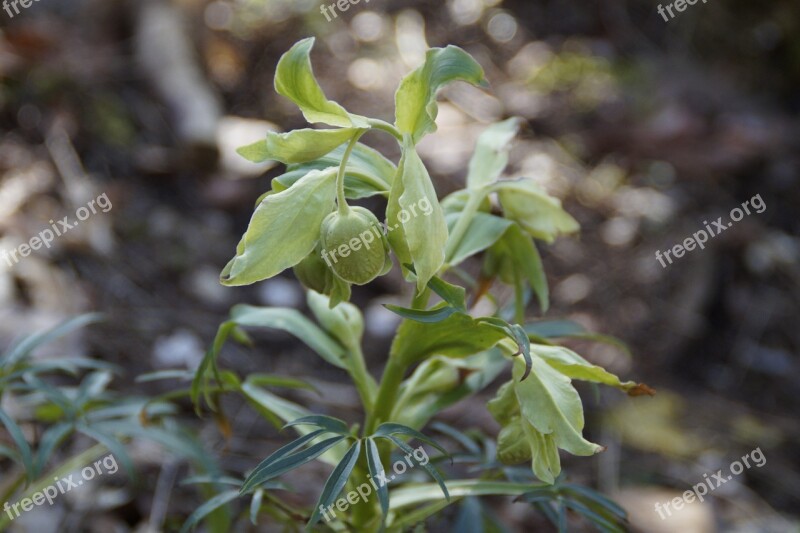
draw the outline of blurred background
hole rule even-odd
[[[243,303],[304,308],[305,296],[291,273],[247,288],[223,288],[217,279],[246,226],[255,202],[281,169],[245,162],[233,150],[269,132],[305,127],[300,112],[271,88],[276,61],[298,39],[316,35],[313,65],[326,94],[353,112],[393,121],[393,93],[401,77],[420,62],[428,46],[460,45],[482,63],[492,87],[485,91],[459,84],[442,92],[438,131],[419,146],[441,197],[461,186],[475,139],[489,123],[511,116],[524,117],[527,126],[513,150],[508,175],[536,177],[582,223],[581,234],[541,248],[554,302],[547,317],[565,317],[626,342],[632,352],[588,341],[569,344],[589,360],[658,390],[657,396],[629,399],[615,392],[580,388],[587,409],[587,436],[609,449],[594,458],[563,457],[568,478],[610,494],[630,512],[633,531],[797,532],[800,496],[800,427],[798,423],[800,366],[800,5],[791,0],[700,2],[665,23],[654,0],[445,0],[439,1],[363,0],[328,22],[317,0],[39,0],[12,17],[0,10],[0,250],[11,250],[104,192],[113,205],[14,265],[0,260],[0,345],[88,310],[103,311],[106,321],[49,349],[74,351],[117,364],[126,371],[114,384],[122,392],[157,394],[170,385],[135,383],[137,374],[170,368],[195,368],[232,304]],[[357,397],[342,371],[318,364],[316,356],[285,333],[255,333],[256,348],[226,347],[221,364],[238,372],[268,372],[308,379],[321,392],[293,391],[286,395],[322,412],[357,420]],[[168,454],[144,447],[133,455],[143,479],[133,486],[114,480],[123,493],[113,505],[40,508],[13,526],[22,531],[143,531],[154,508],[153,493],[166,468],[181,469]],[[229,471],[244,472],[286,439],[235,398],[224,405],[230,428],[194,416],[187,402],[184,417]],[[353,300],[366,308],[368,364],[378,373],[397,322],[380,304],[407,301],[397,271],[353,292]],[[758,447],[767,461],[718,488],[704,504],[693,503],[663,522],[653,509]],[[758,194],[767,206],[664,269],[654,257]],[[440,419],[456,427],[496,435],[498,427],[483,406],[495,387],[484,394],[445,412]],[[552,526],[528,506],[500,498],[489,500],[508,531],[553,531]],[[295,503],[312,505],[328,469],[317,464],[292,475]],[[169,492],[169,514],[185,518],[202,500],[194,488],[175,485]],[[383,136],[369,135],[364,141],[394,158],[398,150]],[[431,531],[447,531],[455,518],[446,512]]]

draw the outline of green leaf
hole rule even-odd
[[[306,528],[307,530],[319,521],[321,512],[320,510],[328,507],[334,502],[346,484],[359,457],[361,446],[361,440],[356,440],[345,455],[341,462],[335,468],[327,480],[313,513],[308,522]]]
[[[181,528],[180,533],[186,533],[191,530],[201,521],[213,512],[239,497],[238,491],[234,490],[230,490],[218,494],[196,509],[188,518]]]
[[[551,367],[537,355],[532,361],[533,371],[526,380],[520,382],[520,378],[525,371],[524,362],[516,360],[513,367],[514,387],[522,415],[538,432],[546,436],[552,434],[555,442],[559,447],[575,455],[586,456],[600,452],[603,448],[584,439],[582,435],[584,424],[583,408],[580,397],[572,385],[570,379]]]
[[[318,240],[322,221],[335,207],[336,169],[329,169],[324,171],[311,171],[288,190],[266,197],[256,209],[245,234],[237,247],[237,254],[226,266],[220,276],[221,282],[228,286],[248,285],[272,277],[302,261],[314,248]]]
[[[515,483],[503,481],[481,480],[453,480],[448,482],[448,489],[452,499],[468,496],[486,496],[495,495],[518,496],[544,485],[537,483]],[[430,484],[409,484],[392,491],[390,507],[393,511],[445,499],[443,495],[435,483]]]
[[[437,306],[429,310],[423,310],[407,308],[390,304],[384,304],[385,308],[404,318],[415,321],[425,323],[435,323],[443,321],[459,310],[447,305]]]
[[[293,335],[302,341],[329,363],[340,368],[346,368],[344,360],[347,355],[340,344],[298,311],[290,308],[275,308],[259,307],[242,304],[233,307],[231,311],[231,320],[240,327],[263,327],[281,330]]]
[[[518,223],[529,234],[534,238],[541,239],[549,243],[553,242],[558,235],[574,233],[580,229],[576,220],[563,209],[560,200],[547,194],[535,181],[529,178],[518,178],[520,179],[499,181],[493,186],[493,190],[497,191],[505,217]]]
[[[252,162],[259,163],[270,160],[278,161],[285,164],[303,163],[315,160],[324,156],[353,137],[357,130],[353,128],[344,128],[340,129],[301,129],[283,133],[268,132],[265,139],[237,149],[237,153]]]
[[[297,450],[308,444],[316,438],[328,432],[326,429],[318,429],[288,443],[271,454],[256,466],[242,485],[241,492],[243,493],[252,488],[249,482],[253,478],[259,475],[279,460],[290,455]]]
[[[433,276],[428,283],[428,287],[446,302],[450,306],[461,312],[466,312],[466,292],[463,287],[448,283],[437,276]]]
[[[276,68],[275,81],[275,91],[292,100],[300,109],[307,120],[311,123],[324,123],[335,126],[344,127],[370,127],[364,118],[349,113],[340,105],[327,99],[315,77],[311,66],[310,55],[315,39],[311,37],[300,41],[281,57]]]
[[[56,447],[72,432],[74,428],[72,422],[62,422],[49,427],[40,438],[34,466],[34,477],[38,477],[46,465]]]
[[[635,381],[621,382],[617,376],[596,365],[591,364],[575,352],[560,346],[550,346],[535,344],[532,347],[533,352],[544,360],[552,367],[569,378],[599,383],[618,388],[626,392],[638,386]]]
[[[32,454],[30,446],[24,436],[23,432],[10,416],[0,407],[0,422],[2,422],[14,443],[21,457],[23,466],[25,469],[28,481],[32,481],[35,471]]]
[[[414,429],[400,424],[392,423],[382,423],[373,434],[371,438],[387,438],[393,435],[402,435],[410,437],[426,443],[432,446],[444,454],[449,457],[449,455],[445,449],[433,439]]]
[[[487,249],[500,239],[514,223],[509,220],[490,214],[478,212],[474,216],[467,229],[448,261],[451,266],[455,266],[467,258]],[[461,213],[453,213],[446,216],[449,232],[453,229]]]
[[[534,242],[529,236],[525,235],[518,224],[512,224],[505,233],[489,250],[483,270],[484,275],[488,277],[498,276],[505,283],[513,285],[522,279],[527,280],[536,295],[543,313],[549,309],[549,291],[542,261]]]
[[[0,359],[0,368],[11,368],[31,353],[40,346],[48,343],[73,331],[84,327],[89,324],[100,321],[103,317],[99,314],[86,314],[70,319],[55,327],[42,333],[35,334],[24,338],[19,342],[10,348]]]
[[[457,358],[462,358],[489,349],[507,336],[505,332],[495,326],[477,320],[463,313],[455,313],[446,319],[437,323],[428,324],[414,321],[404,321],[399,327],[391,348],[392,357],[399,357],[409,365],[419,362],[433,355],[440,355]]]
[[[112,453],[120,462],[131,478],[136,478],[136,471],[132,461],[124,446],[117,437],[102,430],[100,425],[90,427],[88,424],[79,423],[75,426],[77,431],[96,441],[109,449]]]
[[[270,480],[313,460],[338,443],[346,438],[343,436],[336,436],[315,444],[305,449],[283,457],[271,462],[262,468],[263,462],[248,477],[242,487],[240,492],[243,494],[249,491],[265,482]]]
[[[401,132],[412,135],[414,145],[426,134],[436,130],[435,120],[438,113],[436,98],[438,91],[451,82],[459,80],[482,86],[487,85],[482,68],[470,55],[460,48],[451,45],[445,48],[433,48],[428,50],[423,64],[403,79],[396,93],[396,125]]]
[[[417,290],[421,292],[433,276],[437,274],[444,262],[444,249],[448,236],[448,232],[443,213],[429,174],[407,135],[404,142],[403,155],[398,170],[398,174],[392,185],[386,212],[388,232],[387,237],[401,264],[413,263],[417,277]],[[430,207],[423,211],[424,204]]]
[[[480,136],[477,142],[475,151],[470,161],[467,179],[467,188],[472,189],[477,189],[496,181],[508,164],[508,155],[511,148],[511,143],[515,137],[522,122],[520,118],[514,117],[504,121],[493,124],[486,129]]]
[[[545,338],[568,337],[573,335],[586,333],[586,329],[579,323],[569,320],[545,320],[543,321],[538,321],[526,324],[524,327],[527,333],[539,337]]]
[[[285,424],[284,428],[300,425],[309,425],[318,427],[332,433],[343,435],[349,435],[350,431],[347,425],[344,421],[333,417],[321,415],[310,415],[292,421]]]
[[[348,199],[357,199],[369,197],[377,194],[388,195],[392,183],[397,172],[396,166],[379,152],[361,143],[357,143],[352,150],[345,169],[345,194]],[[339,146],[328,154],[318,159],[304,163],[288,165],[286,173],[273,179],[272,184],[272,189],[279,192],[291,186],[310,170],[321,170],[332,167],[339,167],[347,147],[347,143]]]
[[[367,457],[368,468],[371,478],[376,480],[380,479],[385,475],[379,451],[375,441],[371,438],[366,438],[366,448],[365,452]],[[382,512],[383,521],[385,520],[388,513],[389,505],[389,494],[387,485],[382,483],[377,483],[378,487],[377,492]]]
[[[251,498],[250,513],[250,520],[253,525],[257,525],[257,520],[262,506],[263,496],[265,491],[262,489],[257,489],[254,493],[252,500]]]
[[[441,475],[435,467],[429,463],[423,464],[416,460],[413,454],[415,450],[413,449],[407,444],[393,435],[389,435],[388,438],[405,453],[413,458],[418,465],[423,467],[426,471],[438,484],[447,501],[450,502],[450,495],[446,485]]]

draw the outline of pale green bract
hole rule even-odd
[[[468,54],[460,48],[451,45],[445,48],[435,48],[428,50],[424,63],[403,79],[396,93],[396,126],[403,133],[411,134],[415,145],[425,135],[436,130],[435,122],[438,112],[436,97],[438,91],[448,83],[459,80],[482,86],[487,86],[482,67]]]
[[[443,213],[430,177],[408,136],[406,136],[403,157],[398,168],[398,173],[391,188],[387,210],[387,225],[390,230],[387,236],[392,247],[402,264],[413,263],[416,271],[418,290],[422,290],[430,279],[436,274],[443,264],[445,256],[444,249],[449,235]],[[417,207],[425,200],[431,207],[431,212],[426,215]]]
[[[558,235],[575,233],[580,229],[577,221],[562,208],[560,200],[549,195],[537,184],[532,179],[526,178],[514,180],[506,180],[497,182],[493,187],[497,192],[506,217],[519,223],[525,231],[533,237],[552,243]]]
[[[287,190],[266,196],[256,209],[245,234],[237,247],[236,255],[221,272],[221,282],[228,286],[247,285],[270,278],[297,264],[313,250],[319,238],[319,229],[323,219],[333,210],[336,184],[336,168],[311,171]]]
[[[341,129],[306,129],[296,130],[286,133],[279,133],[269,132],[264,140],[239,148],[236,152],[249,160],[256,163],[272,160],[287,164],[304,163],[318,159],[326,155],[351,138],[355,132],[356,128],[343,128]]]
[[[277,65],[275,79],[275,91],[292,100],[300,109],[307,120],[311,123],[324,123],[334,126],[368,128],[369,124],[364,118],[350,113],[337,103],[327,99],[314,75],[310,60],[310,52],[314,44],[315,38],[308,38],[298,42],[287,52],[282,56]]]

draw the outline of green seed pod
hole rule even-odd
[[[387,263],[391,264],[388,254],[388,247],[379,222],[373,213],[363,207],[351,207],[346,215],[342,215],[337,211],[330,214],[323,220],[320,239],[322,258],[340,279],[354,284],[363,285],[385,273]]]
[[[326,293],[332,282],[333,273],[322,258],[319,246],[293,268],[293,272],[302,285],[319,293]]]

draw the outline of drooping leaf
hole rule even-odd
[[[365,128],[369,126],[365,119],[349,113],[337,103],[327,99],[314,75],[310,59],[310,52],[316,39],[312,38],[302,39],[281,57],[276,68],[275,81],[275,91],[292,100],[300,109],[307,120],[311,123],[324,123],[335,126]]]
[[[343,128],[339,129],[301,129],[283,133],[268,132],[265,139],[256,142],[237,149],[237,153],[252,162],[259,163],[271,160],[287,164],[303,163],[316,160],[326,155],[353,137],[357,129],[353,128]]]
[[[520,118],[515,117],[493,124],[486,129],[480,136],[476,145],[474,154],[470,160],[466,186],[470,189],[476,189],[494,182],[498,179],[508,163],[508,155],[511,147],[511,143],[518,131],[522,121]]]
[[[267,196],[256,209],[247,230],[237,247],[236,255],[224,268],[220,277],[222,284],[229,286],[247,285],[272,277],[302,261],[314,248],[318,240],[322,221],[334,208],[336,181],[336,169],[329,169],[321,171],[311,171],[290,188],[282,192]]]
[[[600,452],[603,448],[584,439],[582,433],[584,425],[583,407],[581,400],[570,379],[551,367],[541,358],[534,356],[532,362],[533,370],[527,379],[519,381],[525,371],[524,362],[516,360],[513,368],[514,388],[519,404],[522,416],[540,433],[546,436],[552,434],[555,442],[559,447],[575,455],[586,456]]]
[[[550,346],[534,344],[532,350],[552,367],[569,378],[599,383],[618,388],[626,392],[637,387],[637,383],[632,381],[621,382],[617,376],[608,372],[601,367],[590,363],[576,353],[561,346]]]
[[[49,427],[42,435],[39,441],[38,447],[34,464],[34,478],[39,476],[49,460],[53,452],[64,439],[75,429],[71,422],[62,422]]]
[[[335,468],[327,480],[317,503],[306,527],[308,529],[319,521],[321,510],[330,506],[336,499],[341,492],[348,480],[359,457],[361,446],[361,440],[356,440],[345,455],[341,462]]]
[[[503,180],[498,182],[493,186],[493,190],[497,191],[505,217],[515,221],[532,237],[552,243],[558,235],[574,233],[580,229],[576,220],[562,208],[560,200],[548,194],[533,180],[529,178],[520,178],[513,180]]]
[[[465,51],[455,46],[449,46],[445,48],[433,48],[428,50],[423,64],[403,79],[396,93],[396,125],[401,132],[412,135],[414,145],[426,134],[436,130],[435,120],[438,113],[436,98],[438,91],[446,85],[457,80],[464,81],[477,85],[485,86],[484,72],[480,65]]]
[[[387,237],[401,264],[413,263],[417,278],[417,290],[422,291],[428,282],[439,270],[444,262],[444,250],[448,236],[447,226],[430,177],[408,136],[405,137],[403,154],[396,177],[393,182],[386,211],[388,232]],[[430,209],[422,210],[422,205],[428,205]]]

